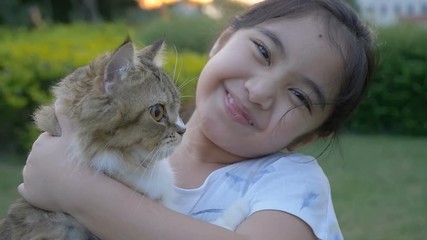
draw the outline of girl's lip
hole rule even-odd
[[[246,125],[254,126],[254,122],[252,120],[250,116],[244,108],[240,103],[238,99],[237,99],[227,90],[225,90],[225,97],[224,95],[225,106],[227,111],[230,115],[232,119],[239,123]]]

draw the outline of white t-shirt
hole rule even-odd
[[[332,204],[329,182],[322,169],[313,157],[295,153],[278,153],[266,157],[239,162],[219,169],[211,173],[200,188],[193,189],[186,189],[176,188],[178,195],[175,203],[178,207],[177,211],[203,221],[211,222],[220,216],[222,212],[238,199],[242,198],[250,203],[250,214],[263,210],[277,210],[286,212],[298,217],[307,223],[312,229],[318,239],[326,240],[339,240],[343,239]]]

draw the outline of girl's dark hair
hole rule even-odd
[[[348,5],[340,0],[266,0],[253,6],[232,20],[231,27],[235,30],[252,27],[265,21],[277,18],[296,18],[313,13],[318,13],[325,22],[331,42],[336,46],[341,53],[344,61],[344,71],[342,84],[338,93],[336,100],[332,103],[327,103],[333,105],[333,111],[329,117],[317,130],[318,136],[323,136],[336,135],[343,126],[345,122],[358,105],[365,94],[372,77],[376,62],[376,56],[373,36],[370,30],[361,21],[354,10]]]

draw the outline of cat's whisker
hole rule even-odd
[[[149,162],[147,166],[149,171],[151,171],[150,176],[151,179],[152,177],[152,176],[154,173],[155,167],[158,163],[159,161],[164,159],[169,156],[168,152],[166,151],[164,151],[164,149],[160,147],[159,147],[152,151],[152,157]]]
[[[176,86],[178,83],[178,79],[180,78],[182,70],[183,64],[184,63],[181,63],[179,69],[178,73],[176,77]]]
[[[151,151],[150,152],[146,157],[142,163],[141,161],[141,164],[148,168],[149,168],[149,166],[151,162],[152,160],[153,162],[153,158],[154,160],[159,150],[159,148],[157,147],[155,148]],[[148,164],[144,164],[147,162],[148,160]]]
[[[176,56],[175,68],[174,71],[173,78],[175,82],[175,85],[178,85],[178,80],[181,74],[183,66],[183,62],[182,61],[179,63],[178,52]],[[178,64],[179,64],[179,70],[177,75],[176,76],[176,71]],[[177,50],[176,51],[177,53]]]
[[[153,170],[157,168],[156,165],[159,164],[159,161],[162,160],[167,157],[167,155],[164,150],[163,152],[160,148],[156,155],[158,155],[156,159],[158,159],[151,162],[152,163],[152,167],[150,167],[151,171],[150,176],[149,174],[150,183],[153,178],[155,171]],[[150,184],[154,185],[155,183],[156,188],[159,189],[161,183],[157,181]]]
[[[193,98],[196,96],[192,95],[185,95],[181,96],[181,98]]]
[[[174,78],[175,84],[177,83],[177,79],[175,75],[176,73],[177,67],[179,56],[179,54],[175,45],[173,46],[175,53],[175,60],[174,69],[172,77],[173,80]]]
[[[145,169],[144,175],[148,176],[147,180],[149,181],[148,184],[152,186],[153,186],[154,182],[150,181],[153,179],[153,175],[155,171],[155,165],[158,159],[158,155],[160,150],[159,148],[155,148],[150,152],[142,162],[141,165],[143,165]],[[147,162],[148,162],[148,164],[144,164]],[[139,185],[138,187],[140,187]]]
[[[154,186],[152,185],[156,183],[152,182],[153,176],[155,172],[156,171],[154,171],[156,167],[157,161],[152,159],[149,163],[150,166],[148,174],[149,177],[148,178],[150,183],[151,183],[150,185]]]
[[[185,81],[179,85],[177,87],[180,92],[185,86],[194,81],[197,77],[192,77],[194,78],[191,78]]]

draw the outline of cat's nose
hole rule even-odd
[[[183,135],[185,133],[186,129],[187,128],[178,128],[177,131],[178,134]]]
[[[186,127],[184,123],[180,117],[178,117],[175,123],[176,132],[181,135],[183,135],[185,133],[186,129]]]

